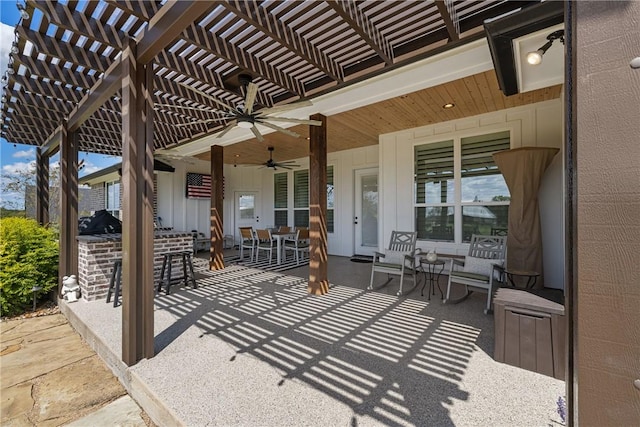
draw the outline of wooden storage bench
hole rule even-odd
[[[565,380],[566,348],[566,322],[564,314],[564,306],[522,290],[499,288],[494,299],[495,341],[494,360],[560,379]]]

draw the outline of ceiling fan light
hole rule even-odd
[[[238,127],[245,129],[249,129],[253,127],[253,123],[249,121],[245,120],[238,120],[238,124],[237,122]]]
[[[540,49],[538,50],[529,52],[526,57],[527,62],[532,65],[538,65],[542,63],[543,55],[544,52]]]

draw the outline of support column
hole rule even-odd
[[[42,148],[38,147],[36,150],[36,219],[40,225],[49,225],[49,156],[43,153]]]
[[[224,269],[223,246],[223,184],[223,147],[215,145],[211,147],[211,183],[212,181],[210,200],[211,211],[210,216],[210,231],[211,235],[210,258],[210,270],[217,270]]]
[[[326,215],[327,211],[327,145],[326,116],[319,114],[313,114],[310,119],[321,121],[322,126],[310,126],[309,172],[310,180],[310,202],[309,206],[310,228],[310,258],[308,292],[317,295],[323,295],[328,293],[327,264],[328,260]]]
[[[136,59],[136,46],[134,40],[128,40],[122,54],[122,177],[123,199],[122,268],[122,360],[130,366],[145,358],[154,357],[153,310],[153,259],[154,255],[153,206],[153,108],[150,95],[152,78],[152,64],[142,65]]]
[[[62,277],[66,275],[78,275],[78,249],[77,245],[78,227],[78,153],[77,134],[73,132],[68,132],[65,123],[61,130],[60,153],[60,243],[58,294],[60,296]]]

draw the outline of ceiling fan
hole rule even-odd
[[[273,155],[274,147],[269,145],[268,150],[270,154],[268,160],[262,164],[262,167],[271,168],[275,170],[278,168],[287,169],[291,169],[294,167],[298,167],[301,165],[295,164],[294,160],[277,162],[273,160],[272,155]]]
[[[303,119],[279,117],[271,115],[312,105],[311,101],[302,101],[295,103],[267,108],[263,108],[259,110],[254,110],[255,102],[258,91],[258,86],[252,82],[252,77],[247,74],[239,74],[239,81],[244,91],[245,97],[244,102],[234,107],[233,107],[206,93],[180,82],[178,84],[198,93],[217,104],[221,109],[227,121],[226,126],[217,136],[219,139],[236,126],[242,128],[251,130],[260,143],[264,140],[263,136],[255,124],[261,125],[297,138],[301,137],[299,133],[294,132],[270,122],[284,122],[317,126],[323,125],[321,121]],[[189,125],[207,123],[221,120],[219,119],[208,119],[206,120],[195,120],[182,125]]]

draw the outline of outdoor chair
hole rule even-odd
[[[289,232],[291,231],[291,227],[287,226],[279,226],[278,231],[281,232]]]
[[[472,235],[468,253],[464,261],[452,258],[446,296],[443,303],[457,303],[464,300],[475,290],[487,291],[485,314],[490,313],[494,289],[494,283],[501,280],[504,269],[506,250],[506,236]],[[453,301],[450,296],[452,282],[465,285],[465,295]]]
[[[250,262],[254,261],[254,253],[256,249],[257,243],[252,227],[239,227],[241,237],[240,252],[240,259],[244,261],[244,249],[250,249]]]
[[[303,229],[296,229],[296,237],[292,240],[285,240],[284,248],[285,252],[285,260],[286,258],[286,251],[293,251],[295,254],[296,264],[300,264],[300,256],[306,252],[308,255],[309,251],[309,230],[305,228]]]
[[[398,296],[402,295],[402,291],[405,274],[411,275],[413,279],[414,287],[416,286],[416,258],[417,252],[416,248],[417,232],[412,232],[392,231],[389,245],[384,253],[374,252],[370,283],[367,289],[372,290],[375,273],[387,273],[389,279],[381,286],[384,286],[392,280],[391,275],[400,275],[400,280],[399,289],[397,293]]]
[[[257,240],[256,251],[256,256],[255,260],[258,261],[260,252],[261,250],[268,251],[269,255],[269,265],[271,264],[273,251],[276,248],[277,242],[272,238],[270,229],[258,229],[255,231]]]

